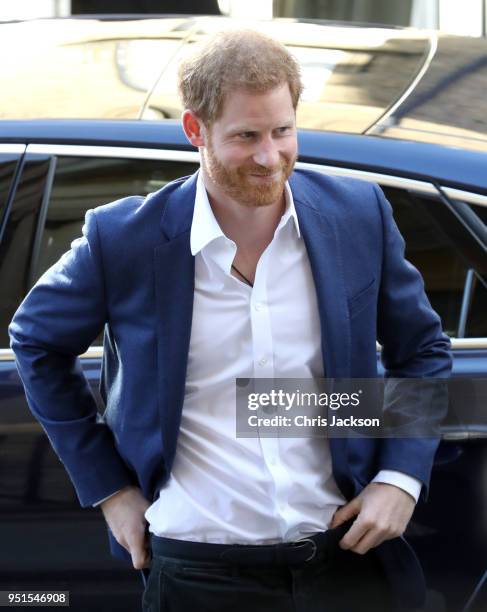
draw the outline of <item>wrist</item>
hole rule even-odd
[[[120,499],[128,493],[133,490],[137,490],[139,488],[133,485],[132,485],[128,485],[115,492],[100,502],[99,505],[102,511],[112,504],[112,502]]]

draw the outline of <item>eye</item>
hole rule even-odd
[[[255,132],[251,131],[247,131],[245,132],[239,133],[237,136],[241,139],[245,140],[249,140],[255,137]]]
[[[276,129],[277,133],[280,135],[286,134],[290,132],[292,128],[290,127],[292,126],[282,126]]]

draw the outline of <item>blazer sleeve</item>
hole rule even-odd
[[[448,378],[452,368],[451,345],[450,340],[442,331],[440,318],[432,308],[425,293],[421,274],[404,257],[405,243],[394,221],[391,207],[380,188],[376,186],[376,194],[382,218],[384,240],[381,282],[378,305],[377,338],[382,347],[381,355],[386,377],[399,378]],[[379,470],[396,470],[416,478],[423,483],[422,496],[426,498],[435,453],[439,443],[439,437],[418,436],[406,438],[386,438],[382,440],[379,462]],[[431,424],[440,423],[447,411],[447,403],[439,402],[437,413],[428,415]]]
[[[9,327],[11,347],[15,354],[18,371],[24,386],[28,405],[46,432],[54,449],[68,471],[82,505],[88,507],[134,481],[134,477],[118,453],[112,433],[98,413],[95,399],[82,370],[78,356],[86,351],[103,328],[107,318],[101,251],[95,211],[88,211],[83,228],[83,235],[72,243],[70,250],[40,278],[19,307]]]

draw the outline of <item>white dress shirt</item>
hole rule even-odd
[[[195,286],[192,324],[183,410],[175,460],[170,478],[146,513],[150,531],[159,536],[194,541],[218,543],[271,543],[294,540],[314,532],[326,530],[337,507],[346,502],[333,477],[329,444],[325,438],[236,438],[235,378],[323,378],[320,325],[315,289],[306,249],[301,236],[290,187],[286,184],[286,208],[271,241],[258,262],[253,288],[232,275],[230,270],[238,247],[224,235],[212,211],[200,172],[198,179],[194,213],[190,236],[192,253],[195,257]],[[374,480],[394,484],[406,490],[417,500],[422,483],[407,475],[392,471],[381,471]]]

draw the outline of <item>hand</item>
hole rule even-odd
[[[150,561],[148,535],[146,530],[147,524],[144,515],[150,504],[145,498],[138,487],[128,485],[100,504],[102,511],[110,529],[119,544],[125,548],[131,555],[134,569],[140,569],[149,567]]]
[[[359,554],[364,554],[374,547],[386,540],[394,538],[403,534],[412,515],[415,507],[415,501],[412,496],[400,488],[386,483],[369,483],[360,494],[335,512],[330,527],[334,528],[357,515],[357,518],[339,543],[341,549],[350,550]]]

